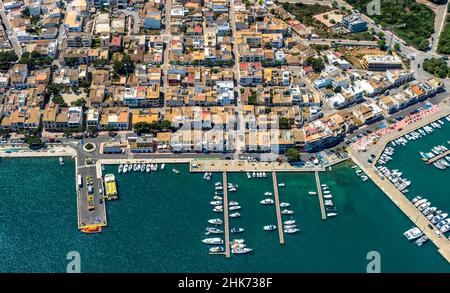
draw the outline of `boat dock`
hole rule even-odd
[[[352,148],[349,148],[349,154],[352,159],[371,180],[384,192],[421,231],[431,240],[438,249],[438,251],[450,264],[450,240],[441,233],[436,235],[436,229],[426,217],[409,201],[407,197],[402,194],[389,180],[383,180],[377,173],[377,169],[373,167],[369,167],[359,156],[360,154]]]
[[[320,205],[322,220],[326,220],[326,215],[324,203],[322,191],[319,174],[316,170],[315,173],[315,178],[317,189]]]
[[[426,164],[430,164],[448,155],[450,155],[450,150],[447,151],[432,158],[426,161]]]
[[[105,201],[103,198],[103,183],[100,169],[100,177],[98,177],[98,171],[95,165],[79,165],[81,163],[77,157],[76,162],[76,181],[78,181],[78,176],[80,175],[82,179],[82,184],[80,187],[77,182],[77,207],[78,229],[80,229],[88,225],[107,226],[107,218]],[[92,177],[92,183],[91,192],[89,192],[87,181],[87,177]],[[100,192],[101,189],[102,195]]]
[[[225,170],[223,173],[223,186],[224,196],[223,200],[224,204],[224,226],[225,232],[224,230],[225,236],[225,254],[227,258],[230,257],[230,246],[229,225],[229,218],[228,213],[229,215],[228,204],[228,190],[227,173]]]
[[[273,184],[274,190],[274,194],[276,211],[278,227],[279,236],[279,240],[280,244],[284,244],[284,235],[282,222],[281,215],[279,198],[278,187],[277,179],[275,171],[272,171]]]

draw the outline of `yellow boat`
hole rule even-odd
[[[94,233],[98,233],[102,232],[102,227],[98,225],[88,225],[81,228],[81,230],[82,232],[90,234]]]
[[[115,176],[112,174],[106,174],[104,179],[105,183],[105,193],[108,199],[117,199],[118,197],[117,189],[116,185]]]

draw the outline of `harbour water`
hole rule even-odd
[[[276,224],[275,205],[264,206],[259,203],[266,191],[274,192],[270,174],[265,178],[247,179],[246,173],[230,173],[227,181],[240,185],[238,191],[229,194],[230,200],[238,201],[242,207],[240,219],[230,219],[230,227],[244,227],[245,233],[237,235],[231,234],[231,238],[245,238],[248,246],[255,250],[250,255],[233,255],[228,260],[222,255],[209,255],[206,245],[202,244],[207,220],[218,216],[209,204],[214,194],[214,182],[222,180],[222,174],[213,174],[211,181],[202,180],[203,174],[190,174],[187,165],[176,165],[181,174],[172,173],[172,165],[166,165],[165,171],[150,173],[117,174],[117,166],[107,166],[106,171],[116,174],[120,199],[107,205],[109,226],[100,234],[84,234],[77,231],[74,161],[67,159],[65,166],[60,166],[57,159],[0,159],[0,248],[2,252],[0,272],[65,272],[67,263],[66,256],[69,251],[79,251],[81,258],[81,272],[365,272],[368,261],[365,257],[369,251],[378,251],[381,256],[381,272],[450,272],[450,267],[430,242],[420,248],[409,242],[401,234],[413,225],[372,182],[361,182],[348,162],[333,167],[333,171],[320,174],[321,182],[329,185],[339,215],[324,222],[321,217],[318,197],[307,194],[315,189],[314,175],[310,173],[278,173],[278,182],[284,182],[286,187],[279,187],[280,201],[289,203],[301,232],[285,236],[285,244],[280,246],[277,231],[269,232],[263,231],[263,225]],[[432,188],[437,203],[445,185],[428,186],[427,195]],[[427,170],[435,167],[421,166]]]

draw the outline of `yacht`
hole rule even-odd
[[[120,164],[118,167],[118,172],[119,174],[122,173],[123,169],[123,164]]]
[[[274,225],[267,225],[262,228],[266,231],[271,231],[276,230],[276,226]]]
[[[290,206],[290,203],[282,202],[281,204],[280,202],[280,207],[285,208]]]
[[[268,199],[261,200],[260,203],[264,205],[270,205],[274,203],[274,200],[270,198],[266,198]]]
[[[209,218],[208,223],[212,224],[219,225],[223,224],[223,221],[220,219],[216,218],[214,219],[210,219]]]
[[[416,196],[416,197],[412,199],[412,203],[414,204],[419,200],[423,199],[422,198],[421,196]]]
[[[439,230],[440,229],[444,226],[448,224],[450,224],[450,219],[447,219],[443,220],[436,224],[436,226]]]
[[[210,245],[219,245],[223,244],[223,239],[219,238],[206,238],[201,241],[204,243]]]
[[[413,204],[416,206],[417,207],[426,202],[427,202],[427,199],[421,199],[417,201]]]
[[[300,230],[296,228],[292,228],[290,229],[284,229],[284,231],[283,229],[284,233],[291,234],[296,233]]]
[[[285,183],[278,183],[278,187],[284,187],[285,185]]]
[[[317,192],[311,191],[309,191],[308,194],[311,195],[317,195]]]
[[[232,253],[235,254],[244,254],[249,253],[253,250],[250,248],[245,247],[243,248],[236,248],[232,249]]]
[[[148,174],[151,170],[151,165],[150,164],[146,164],[146,171]]]
[[[413,227],[405,232],[404,235],[407,239],[411,241],[412,240],[416,239],[422,236],[423,234],[421,230],[417,227]]]
[[[127,173],[128,171],[128,165],[126,164],[123,165],[122,173]]]
[[[229,209],[230,211],[239,210],[241,209],[241,206],[230,206]]]
[[[165,164],[164,162],[161,166],[161,170],[164,170],[165,168]]]
[[[244,232],[244,228],[233,228],[229,231],[232,233],[240,233]]]
[[[337,216],[337,213],[333,212],[329,212],[325,215],[327,215],[327,217],[333,217]]]
[[[294,214],[294,211],[286,209],[285,209],[281,211],[281,214],[284,215],[290,215]]]
[[[327,194],[322,197],[325,199],[332,199],[332,195],[331,194]]]
[[[180,173],[179,170],[175,169],[172,169],[172,170],[175,174],[179,174]]]
[[[221,206],[216,206],[213,208],[213,212],[220,213],[224,212],[223,211],[223,207]]]
[[[264,195],[266,196],[270,196],[274,193],[270,192],[265,192]]]
[[[211,205],[215,206],[222,205],[223,202],[221,201],[211,201],[210,204]]]
[[[251,177],[250,172],[247,172],[247,178],[250,179],[251,179]]]
[[[284,225],[284,227],[282,228],[287,229],[292,229],[297,227],[297,225],[295,224],[291,224],[293,225]]]
[[[232,218],[236,218],[240,217],[240,213],[236,212],[236,213],[229,214],[229,217]]]
[[[286,225],[292,225],[296,223],[296,221],[294,220],[289,220],[282,222]]]
[[[449,231],[450,229],[450,225],[448,224],[446,224],[440,228],[440,231],[443,233],[445,233]]]
[[[216,195],[212,197],[214,198],[212,199],[216,200],[220,200],[224,199],[220,196]]]
[[[229,204],[229,206],[237,206],[240,204],[238,202],[234,201],[230,201]]]
[[[64,165],[64,161],[63,157],[59,157],[59,161],[60,165]]]

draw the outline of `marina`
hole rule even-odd
[[[228,188],[224,188],[224,219],[225,239],[225,255],[228,259],[230,256],[230,238],[229,233],[230,229],[229,226],[229,222],[228,199]],[[228,185],[227,172],[223,172],[223,186],[227,187]]]
[[[320,206],[322,220],[326,220],[325,204],[324,201],[321,186],[319,174],[316,170],[316,172],[314,172],[315,180],[318,194]]]

